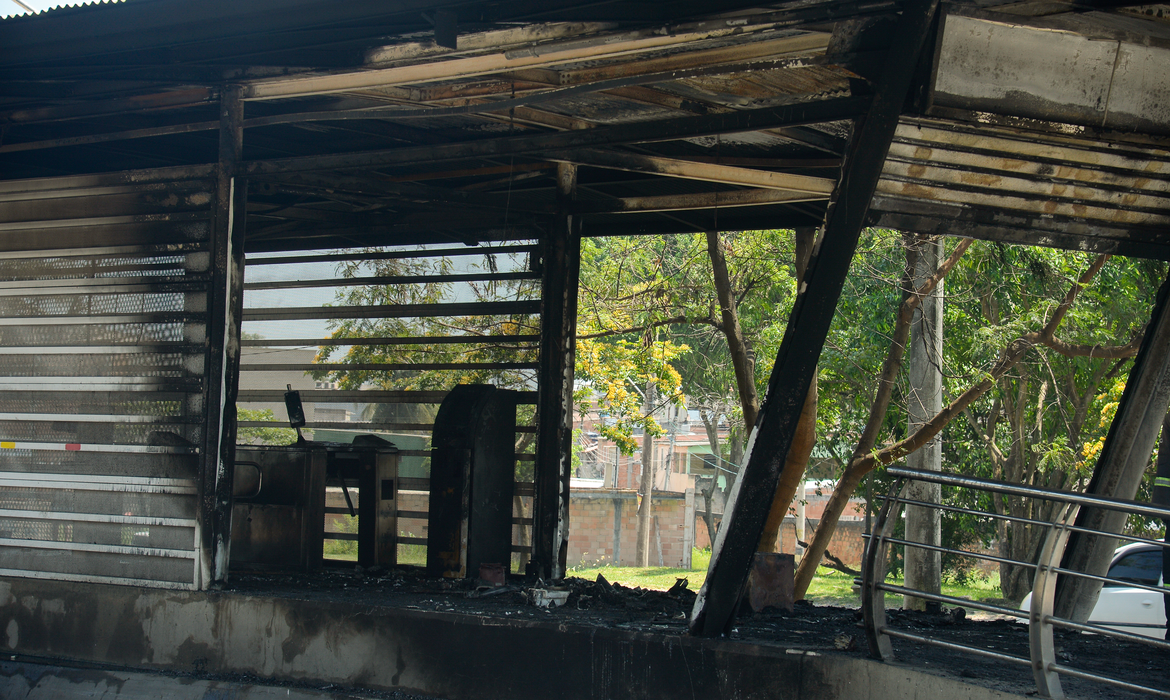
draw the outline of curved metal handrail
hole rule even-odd
[[[1064,698],[1060,675],[1090,680],[1170,699],[1170,692],[1131,683],[1057,663],[1053,631],[1056,626],[1170,650],[1170,642],[1105,627],[1102,623],[1081,623],[1053,616],[1057,578],[1072,576],[1107,582],[1115,581],[1157,594],[1170,590],[1067,569],[1060,566],[1071,532],[1078,532],[1169,547],[1170,543],[1145,537],[1103,532],[1073,524],[1081,507],[1105,508],[1170,521],[1170,510],[1132,501],[1033,487],[959,475],[891,467],[887,471],[897,479],[886,496],[877,496],[883,503],[867,541],[862,566],[861,605],[871,657],[889,662],[896,657],[890,638],[904,639],[1031,667],[1039,695],[1056,699]],[[891,548],[898,546],[957,554],[1034,569],[1032,604],[1027,612],[958,599],[954,597],[884,582]],[[1029,620],[1029,658],[891,628],[885,614],[885,593],[892,592],[936,602],[955,604]],[[944,512],[971,514],[1003,521],[1019,521],[1048,529],[1036,562],[1021,561],[989,554],[965,552],[893,536],[905,505],[932,506]],[[947,505],[931,504],[907,497],[910,482],[921,481],[1057,503],[1061,507],[1051,522]]]

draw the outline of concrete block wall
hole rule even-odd
[[[567,560],[570,567],[597,564],[635,565],[638,503],[635,493],[628,491],[606,490],[586,493],[574,493],[570,503],[570,534]],[[652,566],[658,566],[658,546],[661,542],[662,566],[689,569],[693,528],[686,514],[694,509],[684,494],[655,494],[652,513],[657,519],[657,530],[651,530],[650,561]]]
[[[569,566],[601,564],[615,564],[629,566],[635,565],[637,521],[637,500],[635,492],[606,490],[598,492],[574,492],[570,502],[570,536],[567,562]],[[694,539],[693,508],[685,494],[655,494],[652,514],[657,517],[659,532],[652,530],[650,557],[652,567],[658,565],[658,545],[660,541],[663,566],[689,568],[692,543]],[[398,510],[424,513],[428,511],[429,495],[426,491],[399,491]],[[399,536],[427,538],[427,523],[425,519],[399,518]],[[342,523],[348,516],[328,513],[326,529],[330,531],[343,531]],[[327,506],[342,508],[346,505],[339,489],[327,493]],[[618,543],[615,548],[615,509],[618,513]],[[519,542],[519,532],[513,532],[513,542]]]
[[[865,544],[864,535],[864,520],[852,519],[843,519],[839,522],[829,547],[829,552],[843,561],[846,565],[856,569],[860,569]],[[795,553],[795,519],[790,516],[782,523],[780,552]],[[697,512],[695,518],[695,547],[702,549],[710,547],[710,540],[701,512]],[[806,537],[811,537],[818,520],[810,519],[810,529],[806,530]]]
[[[827,551],[850,567],[860,571],[865,545],[864,532],[865,520],[843,519],[839,521]],[[781,529],[781,552],[796,553],[796,535],[795,519],[786,517]],[[806,538],[811,538],[814,531],[811,526],[805,533]],[[810,526],[819,525],[819,520],[810,520]]]

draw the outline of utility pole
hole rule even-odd
[[[923,299],[912,320],[909,366],[908,434],[912,433],[942,410],[943,283],[941,281],[932,292]],[[905,581],[907,587],[937,594],[941,592],[941,552],[907,546],[905,552]],[[909,259],[915,262],[911,282],[914,287],[920,287],[937,269],[944,256],[942,237],[928,238],[906,235],[907,244],[917,246],[917,250],[906,249]],[[941,511],[936,508],[921,506],[907,506],[905,524],[907,540],[941,547]],[[907,466],[912,469],[941,471],[941,436],[937,436],[926,445],[906,457]],[[920,502],[941,503],[941,488],[939,484],[911,482],[909,497]],[[905,609],[925,610],[931,604],[922,599],[906,596],[902,604]]]
[[[653,451],[653,436],[649,430],[644,430],[642,450],[642,470],[638,495],[639,499],[636,555],[637,567],[649,567],[651,519],[651,508],[654,472]],[[654,410],[655,386],[652,381],[647,383],[644,399],[644,414],[649,417]]]

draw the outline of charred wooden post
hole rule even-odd
[[[540,348],[536,426],[537,430],[533,539],[533,554],[528,573],[550,579],[563,578],[567,551],[573,403],[574,345],[576,326],[578,280],[580,261],[580,218],[571,213],[576,189],[576,165],[560,164],[557,169],[558,214],[555,227],[543,242],[542,259],[543,271]]]
[[[201,495],[198,587],[203,588],[226,581],[230,554],[232,502],[236,429],[235,403],[237,394],[240,356],[240,333],[243,307],[244,225],[246,211],[246,187],[236,176],[242,152],[243,103],[239,86],[227,86],[221,96],[219,154],[216,169],[216,198],[211,229],[211,264],[212,280],[208,293],[208,321],[205,362],[204,442],[201,448]]]
[[[801,292],[797,298],[770,378],[767,394],[748,443],[746,459],[730,495],[723,525],[714,544],[709,571],[691,614],[690,631],[699,636],[718,636],[729,629],[776,490],[779,477],[798,425],[799,419],[858,239],[922,51],[933,22],[938,0],[915,0],[905,5],[870,109],[859,125],[844,163],[840,183],[826,217],[825,231],[819,251],[815,251]]]
[[[1088,494],[1127,499],[1134,497],[1147,466],[1170,403],[1170,277],[1163,284],[1116,413],[1087,489]],[[1069,537],[1061,563],[1061,568],[1103,576],[1107,571],[1117,544],[1116,539],[1073,531]],[[1060,577],[1057,586],[1054,614],[1059,617],[1081,621],[1087,620],[1095,605],[1103,582],[1079,577]],[[1121,532],[1126,520],[1126,513],[1098,509],[1082,508],[1076,517],[1075,526],[1109,532]]]

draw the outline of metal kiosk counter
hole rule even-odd
[[[399,453],[394,444],[371,434],[355,437],[353,444],[304,441],[288,446],[237,446],[230,562],[233,569],[311,571],[323,566],[324,539],[357,540],[359,566],[395,566],[397,553],[397,494]],[[327,515],[357,515],[358,533],[325,532]],[[326,507],[327,488],[340,488],[346,500],[346,507]]]

